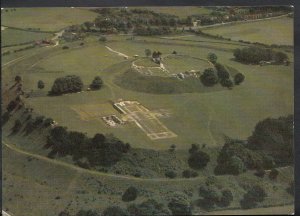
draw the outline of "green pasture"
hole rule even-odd
[[[64,7],[56,8],[52,8],[16,8],[16,11],[12,11],[8,9],[9,11],[7,12],[4,10],[1,11],[1,25],[20,28],[24,29],[29,28],[39,29],[42,31],[57,31],[68,26],[76,24],[81,24],[86,21],[90,21],[94,20],[97,16],[97,14],[91,11],[78,8],[70,8]]]
[[[35,97],[30,98],[26,101],[39,113],[53,118],[62,125],[66,126],[70,129],[87,132],[91,136],[98,132],[107,133],[113,133],[118,137],[135,147],[161,149],[167,149],[172,144],[176,144],[178,148],[188,148],[191,143],[206,143],[210,146],[216,146],[223,145],[223,135],[244,139],[250,136],[256,123],[267,117],[277,117],[293,113],[293,66],[261,66],[246,65],[233,61],[231,52],[209,49],[200,43],[195,46],[195,42],[181,44],[178,40],[171,45],[167,44],[163,45],[165,39],[161,39],[160,44],[158,38],[153,38],[153,44],[149,38],[144,39],[149,41],[145,43],[126,40],[121,36],[116,40],[105,43],[93,42],[87,42],[81,47],[74,43],[74,47],[64,51],[59,47],[43,51],[46,55],[38,54],[44,58],[30,58],[4,70],[4,74],[9,73],[11,77],[20,72],[18,68],[23,69],[24,88],[28,91],[33,90]],[[205,58],[209,52],[214,52],[218,57],[218,61],[223,64],[236,69],[246,76],[245,82],[231,90],[218,86],[211,88],[205,87],[203,93],[170,94],[151,94],[125,89],[115,84],[114,80],[130,68],[130,61],[106,49],[105,45],[131,56],[135,54],[143,55],[145,49],[159,50],[164,54],[171,53],[174,49],[179,53]],[[77,113],[69,107],[76,105],[85,104],[105,103],[111,100],[121,99],[128,100],[136,100],[151,110],[166,109],[172,113],[169,118],[162,118],[161,121],[172,131],[177,134],[178,138],[164,139],[152,141],[136,125],[131,124],[118,128],[110,128],[97,119],[90,121],[82,121]],[[104,86],[100,91],[86,92],[78,94],[70,94],[57,97],[50,97],[46,96],[55,78],[70,74],[80,75],[85,85],[89,85],[93,78],[97,75],[101,76],[104,81]],[[44,81],[46,86],[43,90],[37,90],[37,83],[40,79]]]
[[[175,15],[181,18],[186,18],[187,16],[194,15],[200,15],[209,14],[213,11],[212,10],[204,7],[200,7],[184,6],[179,7],[173,6],[169,7],[146,7],[146,9],[151,10],[158,13],[164,13],[168,14]],[[144,9],[144,7],[134,7]]]
[[[14,29],[7,28],[7,29],[1,31],[1,37],[2,39],[1,46],[13,45],[17,45],[28,42],[34,42],[38,40],[49,39],[52,37],[53,37],[53,35],[48,33],[32,32]]]
[[[241,40],[253,42],[258,42],[267,44],[290,45],[294,44],[293,40],[294,36],[293,24],[294,20],[288,17],[279,18],[267,20],[236,24],[232,25],[226,25],[218,27],[214,27],[205,29],[203,29],[203,32],[215,35],[219,35],[236,41]]]

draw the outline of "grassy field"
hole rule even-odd
[[[175,6],[171,7],[147,7],[148,10],[151,10],[158,13],[163,13],[175,15],[181,18],[185,18],[188,16],[193,15],[197,15],[208,14],[213,10],[203,7],[196,7],[188,6],[178,7]],[[140,7],[136,7],[134,8],[138,8]]]
[[[33,42],[37,40],[49,39],[54,36],[53,35],[48,33],[41,33],[24,31],[20,30],[12,29],[7,28],[7,29],[1,31],[1,35],[2,41],[1,46],[13,45],[17,45],[23,43],[29,42]]]
[[[32,57],[4,70],[4,75],[13,77],[17,73],[24,72],[24,87],[26,91],[33,90],[37,96],[28,99],[28,103],[38,112],[44,115],[49,116],[72,130],[84,131],[91,135],[101,131],[105,133],[113,133],[118,137],[136,147],[160,149],[167,149],[172,144],[176,144],[178,148],[187,148],[192,143],[206,143],[212,146],[218,146],[223,144],[223,135],[244,139],[250,136],[255,125],[259,121],[267,117],[276,117],[293,113],[293,66],[264,66],[264,67],[241,64],[232,60],[232,54],[230,50],[217,50],[212,47],[219,48],[217,44],[207,48],[210,43],[200,43],[176,40],[166,41],[173,44],[164,44],[166,39],[152,38],[154,39],[138,37],[138,40],[130,41],[124,37],[113,36],[106,44],[90,41],[80,48],[76,42],[71,49],[65,51],[59,47],[43,51],[44,55],[40,54],[36,57]],[[178,53],[205,58],[210,51],[217,54],[219,63],[233,67],[244,74],[246,78],[245,83],[230,90],[221,87],[216,89],[205,88],[206,93],[170,94],[149,94],[121,88],[114,83],[114,79],[125,72],[130,64],[121,57],[105,48],[105,45],[131,56],[138,54],[143,57],[145,49],[159,50],[164,54],[170,53],[175,49]],[[162,141],[152,141],[138,128],[131,125],[113,129],[106,127],[100,120],[82,121],[80,117],[71,107],[83,104],[100,104],[120,98],[127,100],[137,100],[151,110],[166,109],[170,111],[170,117],[161,119],[162,123],[177,135],[177,138],[166,139]],[[85,85],[89,85],[95,75],[100,75],[103,79],[105,84],[102,90],[77,94],[70,94],[59,97],[49,97],[45,96],[56,77],[63,76],[69,74],[80,75]],[[44,90],[37,90],[36,84],[39,79],[44,81],[46,86]]]
[[[206,33],[216,35],[220,35],[226,38],[230,38],[233,40],[241,40],[253,42],[259,42],[267,44],[292,45],[294,44],[293,39],[294,32],[293,27],[293,22],[294,22],[292,18],[284,17],[285,18],[280,18],[268,20],[252,22],[240,24],[236,24],[228,26],[229,25],[218,27],[209,28],[202,30]]]
[[[34,29],[38,28],[42,31],[57,31],[68,26],[75,24],[81,24],[86,21],[91,21],[96,18],[97,14],[88,10],[84,10],[79,8],[17,8],[16,11],[10,11],[6,12],[1,10],[1,25],[14,27],[21,28],[34,28]]]

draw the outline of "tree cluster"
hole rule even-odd
[[[99,165],[106,166],[110,166],[114,164],[121,159],[123,155],[129,151],[130,147],[129,143],[124,143],[112,135],[105,136],[102,134],[97,134],[92,138],[87,137],[84,133],[72,131],[68,132],[66,128],[59,126],[52,129],[47,139],[47,143],[46,147],[52,149],[50,153],[49,152],[49,157],[53,157],[57,154],[61,156],[71,155],[76,162],[83,158],[87,158],[88,166],[95,166]]]
[[[288,56],[284,53],[279,51],[275,51],[271,49],[266,49],[258,47],[252,46],[254,47],[250,47],[241,49],[236,49],[233,54],[236,60],[242,62],[242,63],[253,64],[258,64],[262,61],[271,61],[277,64],[282,64],[286,61],[288,60]]]
[[[55,80],[50,92],[48,93],[51,95],[59,95],[67,93],[72,93],[79,92],[81,91],[83,87],[83,83],[80,77],[75,75],[69,75],[67,76],[58,78]]]
[[[246,194],[244,194],[243,198],[240,202],[242,208],[245,209],[254,208],[258,205],[257,204],[263,201],[267,195],[265,190],[261,187],[257,185],[255,185],[248,190]]]
[[[188,163],[191,168],[196,169],[201,169],[205,168],[210,160],[210,156],[206,153],[200,150],[199,149],[199,145],[195,144],[194,143],[189,151],[190,155],[188,159]]]

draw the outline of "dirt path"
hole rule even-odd
[[[114,50],[107,46],[104,46],[110,51],[116,53],[120,56],[127,58],[129,58],[129,56],[125,54]]]

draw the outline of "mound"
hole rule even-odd
[[[178,78],[172,77],[150,76],[145,76],[138,72],[133,69],[129,69],[124,73],[116,77],[114,81],[119,86],[130,90],[148,93],[159,94],[176,94],[183,93],[202,92],[215,91],[224,89],[220,85],[216,85],[210,88],[203,86],[199,79],[189,77],[183,80],[179,80]]]

